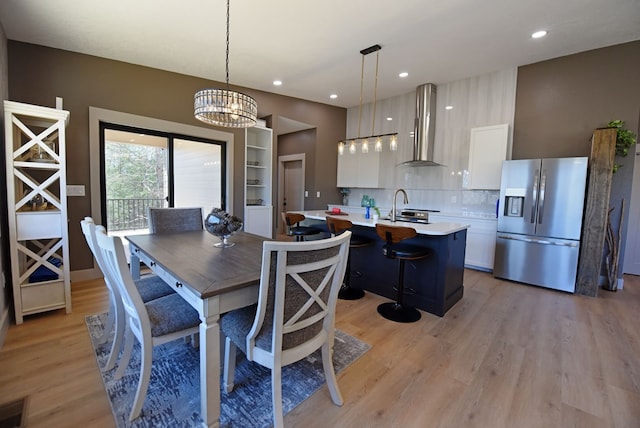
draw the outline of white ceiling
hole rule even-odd
[[[231,0],[230,80],[232,84],[343,107],[358,106],[360,97],[361,50],[375,44],[381,44],[377,100],[407,93],[424,83],[441,84],[493,71],[527,64],[583,51],[640,39],[640,0],[337,0],[307,1],[297,0]],[[9,39],[93,55],[224,82],[225,78],[225,27],[226,1],[220,0],[1,0],[0,20]],[[375,54],[366,55],[363,103],[373,100]],[[549,35],[542,39],[531,39],[529,34],[540,29],[548,29]],[[397,74],[406,70],[410,76],[401,80]],[[283,86],[272,86],[275,79],[283,80]],[[337,99],[329,100],[330,93],[339,94]]]

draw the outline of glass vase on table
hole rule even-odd
[[[229,239],[233,233],[241,229],[243,225],[243,223],[241,219],[230,214],[218,208],[214,208],[207,216],[205,219],[204,224],[206,230],[213,235],[221,239],[221,242],[214,244],[215,247],[222,248],[232,247],[235,243],[229,241]]]

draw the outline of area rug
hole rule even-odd
[[[135,345],[133,355],[124,376],[114,381],[115,369],[101,373],[117,427],[201,427],[203,422],[200,416],[199,367],[199,350],[180,339],[154,348],[152,369],[149,387],[141,416],[132,423],[127,420],[138,384],[140,365],[140,344]],[[271,383],[270,370],[247,360],[242,352],[238,351],[234,390],[228,394],[221,391],[221,427],[268,427],[272,425]],[[293,409],[325,384],[320,352],[316,352],[307,358],[284,368],[282,374],[283,410],[285,414]],[[340,372],[370,349],[369,345],[343,332],[336,330],[333,360],[336,372]],[[110,343],[96,345],[95,340],[102,334],[106,314],[86,316],[85,320],[88,328],[99,368],[103,367],[108,356]]]

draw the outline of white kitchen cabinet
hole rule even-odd
[[[272,199],[272,167],[273,133],[271,129],[257,125],[245,130],[245,187],[244,216],[243,220],[244,226],[244,231],[269,238],[273,238]]]
[[[71,310],[66,180],[65,143],[65,130],[69,117],[69,111],[14,102],[4,101],[7,192],[7,216],[9,227],[9,246],[16,324],[21,324],[25,315],[64,308],[68,314]]]
[[[368,153],[361,153],[361,145],[359,142],[356,146],[356,152],[352,154],[349,151],[348,143],[345,147],[343,155],[338,154],[337,169],[337,187],[360,188],[378,188],[380,185],[380,153],[373,150],[373,146],[371,143]]]
[[[338,154],[337,165],[337,187],[348,188],[356,187],[357,179],[357,162],[358,156],[355,154],[350,154],[346,145],[343,154]]]
[[[466,189],[500,190],[501,173],[502,163],[507,157],[509,137],[509,129],[508,124],[502,124],[500,125],[488,126],[472,128],[470,135],[470,144],[468,174]]]
[[[429,214],[429,222],[449,222],[469,224],[470,226],[467,230],[467,236],[465,258],[465,267],[479,270],[492,271],[493,269],[495,245],[496,241],[497,220],[490,218],[485,219],[481,218],[464,216],[453,216],[437,214]]]

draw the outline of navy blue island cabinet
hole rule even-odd
[[[464,263],[467,231],[466,229],[446,235],[419,235],[405,242],[430,248],[434,253],[431,257],[415,261],[405,261],[404,303],[435,315],[442,316],[457,302],[463,297]],[[398,260],[385,258],[382,249],[384,242],[376,236],[375,229],[359,226],[354,226],[358,233],[374,238],[373,245],[351,250],[351,287],[363,289],[388,298],[392,300],[396,300],[396,288],[398,280]]]
[[[448,223],[415,225],[418,236],[402,242],[411,243],[429,248],[433,251],[433,255],[424,259],[405,262],[404,295],[404,304],[409,305],[441,317],[457,302],[463,297],[464,287],[464,264],[467,232],[466,225]],[[361,216],[340,216],[353,222],[353,232],[371,238],[373,245],[351,249],[350,286],[354,288],[360,288],[392,300],[396,300],[399,260],[385,258],[382,248],[385,243],[376,234],[374,221],[370,220],[363,220]],[[305,212],[309,223],[320,227],[323,223],[326,229],[325,213]],[[414,227],[411,223],[395,223],[395,225]],[[387,224],[393,224],[385,220],[381,220]]]

